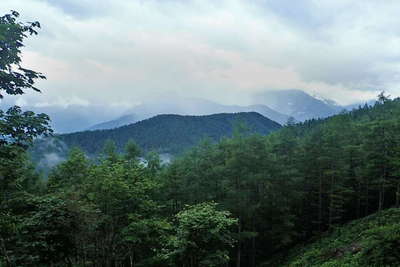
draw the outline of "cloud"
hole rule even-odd
[[[64,98],[60,98],[55,101],[50,103],[48,102],[38,102],[33,105],[33,107],[42,108],[52,107],[56,106],[57,107],[61,107],[65,109],[70,107],[73,106],[88,107],[90,104],[87,100],[83,99],[80,98],[75,96],[76,97],[68,98],[70,99]]]
[[[89,103],[97,103],[111,106],[121,102],[122,109],[164,94],[201,97],[232,104],[247,104],[252,94],[263,90],[297,88],[335,100],[343,104],[367,99],[375,96],[377,91],[385,89],[392,95],[398,96],[400,92],[399,80],[400,58],[399,2],[390,0],[382,4],[374,0],[358,1],[326,1],[306,0],[302,1],[232,0],[213,1],[209,0],[172,1],[150,0],[146,1],[106,0],[93,1],[85,0],[3,0],[2,13],[10,9],[18,10],[26,20],[39,20],[44,27],[38,36],[30,39],[24,52],[24,61],[27,67],[44,72],[49,79],[37,85],[44,90],[39,100],[31,98],[28,102],[37,101],[61,106],[73,99],[83,99]]]
[[[87,19],[96,17],[100,17],[106,15],[113,6],[111,1],[97,0],[95,6],[93,3],[95,2],[88,0],[55,0],[57,1],[51,0],[40,0],[45,2],[49,5],[59,9],[65,14],[74,17],[78,19]]]

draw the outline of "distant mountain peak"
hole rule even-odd
[[[120,127],[124,125],[128,125],[129,124],[134,123],[138,120],[134,114],[126,114],[128,115],[124,115],[114,120],[109,121],[101,123],[92,126],[87,130],[96,130],[111,129]]]
[[[273,90],[267,91],[257,94],[255,98],[258,103],[262,102],[264,104],[275,110],[277,110],[285,115],[293,117],[297,120],[302,121],[314,118],[322,118],[334,115],[341,111],[342,108],[333,101],[328,99],[321,99],[321,97],[315,97],[301,90],[295,89],[290,89],[286,90]]]
[[[331,99],[328,99],[319,95],[315,93],[313,93],[312,96],[313,97],[316,99],[321,101],[329,105],[334,106],[340,106],[337,102]]]

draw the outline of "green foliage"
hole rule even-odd
[[[360,260],[361,264],[365,266],[367,265],[372,266],[398,266],[400,263],[400,225],[398,222],[397,224],[393,223],[388,225],[382,226],[375,229],[371,229],[366,232],[367,237],[365,243],[365,248],[362,252]]]
[[[14,144],[25,148],[30,145],[35,137],[42,136],[48,136],[52,131],[49,126],[49,117],[45,114],[36,114],[30,111],[22,112],[21,108],[14,106],[9,109],[8,111],[4,112],[0,110],[0,131],[1,135],[0,142],[0,146],[10,144]]]
[[[400,238],[400,227],[399,223],[400,215],[400,209],[393,208],[350,223],[338,228],[332,232],[327,234],[316,241],[304,246],[299,245],[298,247],[289,251],[289,257],[281,258],[280,263],[275,262],[266,264],[265,266],[275,265],[286,266],[399,266],[400,262],[399,254],[400,250],[399,242]]]
[[[180,265],[193,267],[200,266],[221,266],[229,261],[229,249],[235,243],[233,229],[231,228],[237,224],[237,220],[232,218],[230,213],[226,211],[217,211],[217,203],[204,203],[192,206],[187,206],[180,212],[176,216],[176,235],[171,242],[172,250],[169,256],[175,258]]]
[[[114,141],[110,139],[108,139],[104,144],[104,146],[102,152],[103,159],[111,162],[115,163],[119,160],[119,156],[118,154],[116,145]]]
[[[178,211],[186,204],[193,204],[214,200],[233,213],[239,220],[239,228],[237,234],[239,242],[236,246],[236,265],[240,261],[253,267],[265,259],[301,241],[336,227],[341,224],[396,205],[400,205],[399,153],[400,141],[398,137],[399,128],[400,100],[388,100],[373,107],[367,106],[351,112],[344,112],[329,119],[308,121],[300,124],[290,124],[282,129],[266,137],[242,134],[238,131],[233,138],[224,139],[217,144],[205,142],[171,164],[162,174],[166,189],[164,193],[171,214]]]
[[[145,159],[147,165],[147,169],[154,175],[158,173],[157,172],[161,170],[162,166],[162,163],[159,155],[157,152],[151,151],[146,154]]]
[[[158,218],[154,216],[148,217],[137,214],[130,214],[128,219],[129,223],[123,230],[123,237],[131,253],[129,261],[136,266],[153,266],[166,265],[171,262],[169,255],[164,255],[166,246],[173,237],[172,233],[173,225],[164,218]]]
[[[67,256],[72,254],[73,250],[73,233],[77,227],[77,223],[74,212],[70,211],[67,204],[64,200],[52,196],[34,197],[27,195],[15,198],[10,206],[11,213],[5,214],[2,220],[0,231],[8,234],[2,236],[3,251],[8,264],[14,266],[38,266],[42,264],[52,264],[62,263]]]
[[[79,148],[73,148],[70,152],[67,160],[63,162],[59,165],[54,168],[50,173],[48,177],[48,187],[52,190],[62,190],[66,189],[72,191],[76,191],[79,186],[83,183],[84,179],[86,179],[89,171],[90,164],[85,155]]]
[[[48,135],[52,132],[49,126],[49,117],[44,114],[37,115],[30,111],[24,112],[18,107],[12,107],[6,112],[0,110],[0,188],[1,192],[0,201],[0,206],[3,200],[7,200],[13,192],[19,188],[22,182],[27,183],[31,179],[25,176],[27,163],[26,157],[24,151],[32,142],[34,138],[44,135]],[[40,26],[38,22],[24,24],[17,21],[19,14],[15,11],[0,17],[0,91],[4,90],[6,94],[23,94],[25,89],[30,89],[39,90],[33,86],[36,78],[44,78],[42,75],[31,70],[25,69],[20,66],[21,60],[20,55],[23,45],[23,41],[27,33],[36,34],[36,28]],[[0,98],[3,98],[1,91]]]
[[[126,143],[125,148],[125,159],[131,161],[135,161],[141,156],[141,152],[140,149],[136,143],[131,139]]]
[[[40,73],[21,67],[21,49],[24,45],[23,42],[27,35],[37,34],[36,28],[40,28],[39,22],[26,23],[16,22],[19,16],[18,12],[12,11],[11,14],[7,14],[1,17],[0,18],[0,90],[4,90],[6,94],[15,95],[23,94],[25,89],[32,89],[36,91],[41,91],[34,86],[34,81],[39,78],[44,79],[45,77]],[[0,98],[3,98],[3,94],[0,92]]]
[[[23,244],[20,243],[18,254],[30,257],[34,256],[34,265],[43,264],[62,262],[66,256],[72,254],[73,250],[72,242],[73,238],[72,234],[77,227],[76,225],[75,214],[69,211],[67,205],[63,200],[51,197],[46,198],[34,199],[35,210],[26,213],[20,231],[20,238],[24,241]],[[27,263],[30,259],[17,259],[17,261]]]

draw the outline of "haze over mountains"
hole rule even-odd
[[[341,106],[340,106],[331,100],[319,99],[308,94],[300,90],[284,90],[280,91],[267,91],[256,96],[257,101],[264,103],[271,108],[280,112],[284,114],[292,117],[299,121],[303,121],[314,118],[324,118],[335,114],[346,108]]]
[[[113,120],[94,125],[88,130],[111,129],[129,124],[161,114],[199,115],[205,115],[221,113],[256,112],[266,117],[283,125],[291,117],[298,121],[302,121],[314,118],[324,118],[336,114],[342,110],[352,108],[353,106],[346,107],[338,105],[333,100],[320,99],[310,95],[300,90],[283,90],[279,91],[269,91],[256,95],[253,102],[257,104],[247,106],[231,105],[223,105],[204,99],[192,98],[180,100],[175,100],[171,99],[147,102],[136,107],[130,110],[129,113]]]
[[[208,115],[222,113],[256,112],[268,118],[281,124],[283,124],[288,120],[289,116],[285,115],[274,110],[265,105],[252,105],[248,106],[230,105],[222,105],[208,100],[195,98],[187,98],[189,99],[177,100],[169,99],[162,101],[152,101],[138,106],[130,110],[130,114],[122,116],[119,118],[103,123],[97,124],[89,128],[89,130],[110,129],[133,123],[142,120],[150,118],[157,115],[164,114],[193,115]]]
[[[78,131],[104,129],[111,129],[126,125],[161,114],[198,115],[207,115],[220,113],[257,112],[268,118],[281,124],[285,124],[289,117],[293,117],[298,121],[302,121],[313,118],[323,118],[337,113],[344,109],[350,110],[360,105],[341,106],[331,101],[312,96],[300,90],[282,90],[280,91],[268,91],[254,95],[250,105],[224,105],[212,101],[199,98],[191,98],[171,97],[149,100],[132,108],[122,105],[117,105],[107,106],[99,103],[93,104],[76,101],[72,101],[65,103],[41,103],[37,104],[15,102],[15,104],[22,106],[24,110],[30,110],[40,113],[46,113],[51,117],[53,130],[58,133],[69,133]],[[7,99],[0,102],[1,106],[5,108],[14,104],[13,102]]]

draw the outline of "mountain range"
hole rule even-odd
[[[231,105],[223,105],[208,100],[195,98],[187,99],[167,99],[147,102],[132,109],[125,115],[115,119],[94,125],[88,130],[109,129],[115,128],[149,118],[159,114],[201,115],[206,115],[218,113],[252,112],[257,112],[268,118],[281,124],[282,125],[286,123],[289,117],[293,117],[296,121],[303,121],[314,118],[324,118],[336,114],[345,109],[350,109],[358,104],[350,106],[341,106],[333,101],[310,95],[301,90],[271,90],[255,95],[253,102],[257,104],[247,106]]]
[[[21,107],[25,110],[31,110],[38,113],[45,113],[49,115],[52,121],[51,124],[56,133],[69,133],[78,131],[104,129],[111,129],[126,125],[158,115],[163,114],[196,115],[207,115],[219,113],[252,112],[251,111],[257,112],[283,125],[291,117],[300,122],[312,118],[323,118],[337,113],[344,109],[350,110],[365,103],[359,103],[349,106],[341,106],[330,100],[323,99],[319,97],[312,96],[300,90],[270,90],[255,95],[252,101],[252,105],[245,106],[235,105],[224,105],[203,99],[193,98],[166,97],[147,101],[132,108],[125,106],[119,106],[115,103],[108,106],[104,104],[94,104],[86,102],[82,103],[77,102],[65,103],[26,103]],[[15,104],[3,99],[0,103],[2,109]]]
[[[196,115],[206,115],[222,113],[256,112],[268,118],[281,124],[285,124],[289,117],[289,116],[278,112],[265,105],[252,105],[248,106],[230,105],[222,105],[209,100],[194,98],[190,98],[186,99],[172,99],[152,101],[142,104],[130,110],[128,114],[120,117],[114,120],[109,121],[94,125],[88,129],[90,130],[111,129],[119,127],[162,114]]]
[[[256,100],[266,105],[271,108],[294,118],[298,121],[303,121],[315,118],[323,118],[334,115],[347,108],[334,103],[334,101],[312,96],[300,90],[280,90],[278,91],[267,91],[256,95]]]

